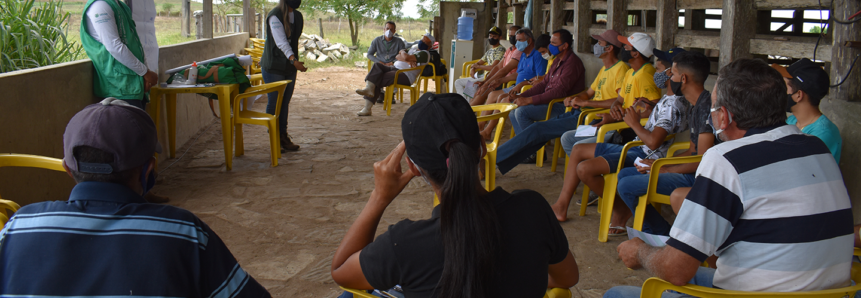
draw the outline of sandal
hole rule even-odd
[[[622,226],[610,226],[609,229],[612,230],[620,230],[623,232],[612,233],[612,231],[608,231],[608,236],[626,236],[627,234],[627,228]]]

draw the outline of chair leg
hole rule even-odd
[[[639,202],[635,210],[633,225],[633,228],[642,232],[642,228],[644,220],[645,211],[647,207],[648,203],[648,194],[639,197]]]
[[[546,144],[540,148],[536,153],[536,166],[540,168],[543,167],[543,163],[545,154],[545,150]]]
[[[234,125],[235,143],[234,155],[238,157],[244,155],[244,154],[243,131],[241,122]]]
[[[556,172],[560,151],[562,151],[561,148],[560,138],[556,138],[554,145],[554,148],[552,156],[551,166],[551,170],[552,172]]]
[[[486,157],[487,155],[486,172],[485,176],[486,180],[485,186],[487,191],[492,191],[495,187],[495,173],[496,155],[496,151],[491,152],[487,152]]]
[[[270,152],[271,162],[271,167],[277,167],[278,163],[277,161],[280,153],[280,144],[278,140],[278,136],[279,134],[277,129],[277,125],[273,125],[272,121],[270,121],[268,127],[269,125]],[[277,118],[273,121],[277,122]]]
[[[617,183],[617,173],[604,175],[604,192],[602,197],[603,203],[601,207],[602,211],[599,227],[599,235],[598,240],[601,242],[607,242],[608,238],[610,222],[615,196],[615,190]]]
[[[387,88],[386,86],[386,91],[384,99],[384,109],[386,112],[387,116],[391,116],[391,102],[394,94],[392,88],[395,88],[392,86],[388,86]]]
[[[585,216],[586,214],[586,210],[589,199],[589,194],[590,190],[588,186],[584,184],[581,202],[580,210],[579,215],[581,216]]]

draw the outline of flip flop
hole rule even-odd
[[[612,233],[608,231],[608,236],[625,236],[627,235],[627,231],[626,227],[620,226],[610,226],[609,229],[612,230],[620,230],[623,232],[613,233]]]

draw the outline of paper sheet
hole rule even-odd
[[[478,88],[476,84],[472,83],[474,84],[467,84],[463,91],[463,95],[467,96],[469,98],[474,98]]]
[[[649,168],[650,168],[650,165],[641,162],[644,160],[639,157],[637,157],[634,162],[634,164],[640,167]]]
[[[575,135],[577,137],[591,137],[596,135],[597,133],[598,127],[595,127],[591,125],[579,125],[577,128]]]
[[[642,239],[645,243],[651,246],[656,247],[661,247],[666,246],[666,242],[670,237],[667,236],[655,235],[639,231],[631,227],[627,227],[627,234],[629,239],[638,238]]]

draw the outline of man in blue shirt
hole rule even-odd
[[[793,113],[787,120],[787,124],[797,126],[803,133],[816,136],[824,142],[831,152],[835,159],[839,163],[841,154],[842,140],[838,127],[834,124],[820,111],[819,106],[822,99],[828,94],[830,82],[829,74],[815,63],[805,57],[788,67],[783,67],[772,63],[772,67],[778,70],[784,78],[787,86],[787,112]]]
[[[191,212],[171,206],[147,203],[142,196],[154,186],[154,153],[162,151],[157,142],[155,124],[145,111],[114,98],[107,98],[100,103],[88,106],[71,119],[64,134],[64,168],[77,182],[68,201],[54,201],[31,204],[19,209],[0,233],[0,297],[94,297],[98,296],[159,297],[272,297],[267,291],[241,268],[226,246],[212,230]]]

